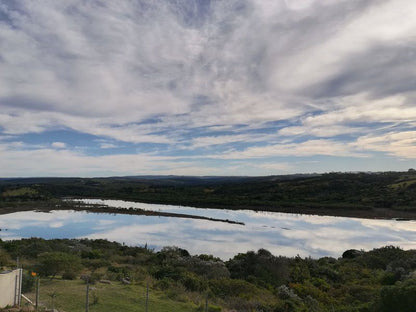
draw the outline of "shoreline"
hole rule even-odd
[[[201,205],[187,205],[175,203],[148,202],[109,198],[100,198],[103,200],[121,200],[139,203],[182,206],[187,207],[225,210],[251,210],[257,212],[270,212],[296,214],[354,218],[371,219],[381,219],[403,221],[412,221],[416,220],[416,212],[403,210],[397,210],[386,208],[378,208],[358,209],[334,207],[267,207],[251,206]],[[132,208],[123,209],[106,206],[73,202],[61,200],[53,200],[49,201],[27,202],[4,202],[0,203],[0,214],[5,214],[23,211],[31,211],[35,210],[47,212],[53,210],[71,210],[93,212],[97,213],[126,214],[169,217],[187,218],[198,219],[244,225],[244,223],[230,220],[212,218],[187,214],[164,212],[154,211]]]
[[[351,207],[329,206],[324,207],[315,205],[303,206],[267,206],[245,205],[233,205],[202,203],[181,203],[158,201],[144,201],[115,198],[111,198],[83,197],[87,199],[114,200],[120,200],[129,202],[149,204],[168,205],[206,209],[233,210],[249,210],[257,212],[270,212],[296,214],[339,217],[371,219],[384,219],[388,220],[399,219],[398,221],[416,221],[416,210],[404,210],[385,208],[361,207]],[[66,199],[81,199],[74,197],[66,197]]]
[[[0,215],[27,211],[50,212],[56,210],[61,210],[65,211],[69,210],[80,211],[84,211],[88,213],[122,214],[133,215],[168,217],[191,219],[197,219],[209,221],[220,222],[245,226],[245,223],[226,219],[221,219],[202,216],[186,214],[165,212],[156,211],[131,208],[123,209],[101,205],[78,203],[73,202],[68,204],[66,201],[64,205],[60,204],[51,205],[51,202],[44,206],[20,207],[21,209],[14,207],[0,207]]]

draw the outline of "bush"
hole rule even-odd
[[[207,284],[199,277],[195,274],[189,273],[187,272],[180,281],[185,288],[190,291],[198,291],[200,292],[206,290],[207,286]]]
[[[82,258],[91,259],[101,259],[103,256],[101,252],[97,250],[93,250],[89,251],[84,250],[81,252],[81,256]]]
[[[110,261],[102,259],[83,259],[82,261],[82,265],[89,268],[91,270],[96,270],[102,267],[107,267],[111,266],[111,265]]]
[[[94,284],[101,280],[103,276],[103,274],[97,272],[93,272],[90,276],[89,278],[89,282],[92,284]]]
[[[81,263],[80,258],[74,255],[62,252],[48,252],[40,255],[39,258],[40,262],[39,269],[39,273],[44,276],[54,276],[61,272],[73,272],[73,273],[81,271]]]
[[[67,280],[75,280],[77,278],[77,274],[75,272],[69,271],[67,271],[63,273],[62,278],[62,279]]]
[[[158,280],[156,281],[155,286],[158,289],[164,291],[175,285],[175,281],[171,280],[173,279],[166,278],[162,278],[164,279]]]
[[[406,257],[406,252],[399,247],[391,246],[387,246],[382,248],[374,249],[367,253],[363,254],[362,259],[367,267],[374,269],[380,269],[385,270],[390,263],[401,259]]]
[[[232,278],[243,279],[259,285],[266,288],[269,284],[277,287],[289,281],[289,262],[287,258],[274,256],[268,251],[264,249],[259,249],[258,252],[250,251],[244,254],[239,254],[232,259],[229,260],[226,264]]]
[[[359,250],[353,249],[349,249],[342,254],[342,258],[345,259],[353,259],[358,257],[362,255],[363,255],[364,252]]]
[[[398,286],[386,286],[381,290],[380,295],[380,299],[379,306],[377,310],[383,312],[397,311],[406,312],[414,312],[416,305],[416,285],[400,285]]]
[[[236,297],[251,298],[256,296],[262,294],[264,290],[258,288],[254,285],[247,282],[243,280],[227,279],[220,279],[216,280],[209,280],[209,286],[211,290],[215,296],[221,298],[232,297]]]
[[[10,255],[6,252],[2,250],[0,250],[0,267],[9,265],[12,262],[11,259]]]

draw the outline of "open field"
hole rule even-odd
[[[134,285],[124,285],[119,282],[112,282],[109,284],[96,283],[95,285],[90,285],[89,302],[89,312],[112,312],[117,311],[136,312],[145,311],[146,295],[146,288],[144,284]],[[86,292],[86,283],[82,280],[71,280],[53,279],[43,278],[40,283],[40,306],[45,306],[49,308],[53,306],[60,311],[85,312]],[[151,289],[149,292],[149,299],[148,303],[149,311],[172,312],[191,312],[196,311],[196,305],[190,302],[182,302],[170,299],[166,293]],[[34,301],[35,294],[33,291],[25,295]],[[54,300],[51,299],[54,295]]]

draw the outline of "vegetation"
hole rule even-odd
[[[43,203],[47,200],[69,197],[82,197],[112,199],[120,199],[144,202],[233,209],[249,209],[288,212],[322,214],[343,216],[399,218],[416,219],[416,170],[406,172],[358,173],[338,173],[258,177],[176,177],[172,176],[152,177],[76,178],[51,178],[5,179],[0,180],[0,211],[15,205],[22,207],[27,202]]]
[[[348,250],[338,259],[328,257],[319,259],[275,256],[265,249],[238,254],[227,262],[209,255],[191,255],[184,249],[168,247],[156,252],[145,247],[130,247],[104,240],[47,240],[32,238],[18,241],[0,241],[0,266],[6,268],[12,266],[12,260],[18,256],[26,271],[23,281],[24,292],[33,299],[34,278],[28,273],[34,271],[40,274],[44,303],[68,311],[84,311],[85,279],[95,284],[91,296],[91,311],[144,311],[144,296],[146,285],[150,284],[150,302],[157,311],[205,311],[206,299],[208,303],[208,311],[258,311],[269,312],[292,311],[413,311],[416,304],[416,250],[405,251],[397,247],[389,246],[369,251]],[[416,219],[416,170],[406,172],[360,173],[338,173],[260,177],[157,177],[0,179],[0,213],[37,208],[50,209],[71,209],[71,203],[60,201],[64,197],[119,199],[144,202],[235,209],[247,209],[348,216]]]
[[[131,312],[145,312],[145,302],[146,286],[141,282],[134,283],[134,285],[125,285],[118,281],[111,281],[111,284],[97,283],[90,287],[89,312],[112,312],[116,311]],[[42,278],[40,284],[40,302],[49,308],[52,308],[52,295],[55,295],[53,306],[60,311],[85,312],[86,283],[81,279],[71,280],[67,280],[59,278],[52,279],[46,278]],[[149,311],[172,312],[193,312],[197,311],[197,306],[191,302],[170,299],[164,292],[152,287],[149,296]],[[33,291],[26,294],[29,298],[35,298],[35,294]]]
[[[13,266],[11,259],[18,257],[26,272],[23,280],[24,292],[33,299],[33,277],[28,273],[35,270],[41,277],[41,300],[50,307],[53,299],[56,308],[68,311],[83,311],[85,299],[85,279],[94,284],[90,296],[90,311],[144,311],[146,284],[150,284],[150,304],[155,311],[205,311],[205,301],[208,297],[209,311],[258,311],[269,312],[292,311],[413,311],[416,303],[416,250],[403,250],[397,247],[389,246],[368,251],[348,250],[338,259],[326,257],[319,259],[275,256],[265,249],[239,254],[227,261],[208,255],[191,255],[185,250],[175,247],[168,247],[156,252],[145,247],[130,247],[115,242],[82,239],[48,240],[33,238],[14,241],[0,241],[0,258],[2,266]]]

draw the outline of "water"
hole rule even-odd
[[[53,238],[101,238],[137,246],[147,245],[157,250],[165,246],[176,246],[186,249],[192,254],[212,254],[226,260],[241,252],[264,248],[276,255],[294,256],[299,255],[303,257],[310,256],[314,258],[328,256],[339,257],[346,249],[368,249],[389,245],[399,246],[405,249],[416,249],[416,221],[375,220],[354,218],[336,217],[236,210],[205,209],[166,205],[159,205],[110,200],[82,200],[83,202],[101,204],[122,209],[131,207],[164,212],[180,213],[241,222],[245,225],[213,221],[167,217],[95,213],[75,211],[53,211],[49,213],[29,211],[0,215],[0,238],[4,240],[32,237]]]

